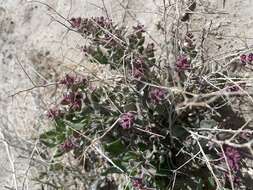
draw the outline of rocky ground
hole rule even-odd
[[[35,151],[36,139],[39,130],[41,130],[41,122],[44,116],[44,112],[53,100],[49,98],[55,90],[54,88],[47,89],[34,87],[54,82],[59,76],[60,71],[66,72],[70,70],[78,64],[82,64],[83,57],[78,48],[82,45],[82,40],[73,33],[68,32],[66,28],[54,19],[65,21],[56,13],[60,13],[66,20],[73,16],[90,16],[103,15],[107,14],[119,22],[130,23],[140,22],[149,28],[150,34],[155,38],[160,38],[155,29],[155,23],[162,15],[161,13],[160,0],[103,0],[79,0],[43,0],[47,5],[35,1],[15,0],[0,0],[0,120],[0,189],[36,189],[36,187],[32,186],[26,176],[29,176],[30,159]],[[193,15],[192,22],[197,21],[192,30],[211,27],[215,41],[211,44],[219,47],[219,53],[224,52],[231,52],[235,49],[252,48],[253,38],[253,0],[199,0],[198,2],[202,7]],[[33,90],[25,91],[30,88],[34,88]],[[217,56],[217,51],[212,53]],[[44,96],[46,91],[48,96]]]

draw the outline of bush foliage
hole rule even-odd
[[[51,170],[67,171],[74,175],[74,169],[68,170],[62,158],[67,155],[72,155],[77,163],[74,168],[84,169],[84,175],[93,168],[96,172],[96,178],[100,178],[106,183],[111,183],[106,189],[136,189],[141,190],[158,189],[162,190],[171,189],[227,189],[239,187],[243,180],[242,168],[249,153],[248,144],[251,138],[251,133],[247,128],[249,124],[241,114],[232,108],[232,102],[243,98],[246,93],[246,83],[241,81],[241,76],[235,72],[232,78],[229,70],[217,64],[214,70],[210,70],[207,65],[201,62],[201,53],[196,47],[193,34],[189,32],[183,33],[178,45],[174,44],[177,49],[172,52],[173,60],[166,49],[148,40],[144,26],[140,25],[127,29],[116,24],[110,19],[103,17],[93,18],[73,18],[69,21],[72,29],[87,39],[88,43],[82,47],[82,52],[87,56],[88,62],[110,66],[109,71],[116,77],[106,81],[100,76],[84,76],[73,73],[67,75],[59,83],[63,86],[64,92],[62,100],[48,111],[48,117],[52,119],[54,124],[52,128],[40,135],[40,142],[53,151],[52,165],[61,165],[57,168],[52,166]],[[241,67],[250,66],[252,54],[239,56],[234,62]],[[160,52],[165,53],[163,57],[159,56]],[[163,33],[163,29],[159,27],[159,32]],[[116,180],[121,177],[125,180]]]

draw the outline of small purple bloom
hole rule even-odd
[[[163,100],[165,100],[167,93],[168,92],[164,89],[160,88],[152,88],[150,92],[149,93],[149,99],[150,99],[152,103],[156,104],[160,104]]]
[[[61,102],[62,105],[68,105],[70,109],[75,110],[76,110],[76,111],[81,109],[82,105],[83,94],[80,92],[71,92],[69,93],[64,95],[64,97],[62,101]]]
[[[227,91],[230,92],[236,92],[240,90],[240,89],[237,85],[234,85],[227,87]]]
[[[138,24],[138,25],[133,27],[133,28],[137,33],[141,32],[139,33],[144,33],[145,32],[144,25]]]
[[[71,18],[70,21],[72,27],[75,28],[79,28],[81,25],[81,21],[83,20],[79,17],[77,18]]]
[[[123,114],[122,113],[121,119],[120,117],[119,123],[122,128],[127,129],[131,128],[133,126],[135,119],[135,117],[133,113],[132,112],[128,112]]]
[[[140,178],[136,178],[132,180],[132,185],[135,189],[140,190],[144,190],[148,189],[144,187],[143,180]]]
[[[82,101],[80,100],[76,100],[70,107],[70,109],[77,111],[81,110],[82,105]]]
[[[246,64],[247,60],[247,55],[243,54],[240,56],[240,59],[241,63]]]
[[[75,148],[79,146],[77,142],[77,139],[73,137],[71,138],[69,138],[64,141],[60,146],[61,150],[65,152],[68,152]]]
[[[138,24],[138,25],[133,27],[135,33],[134,38],[135,36],[139,39],[143,38],[142,37],[142,34],[145,32],[144,25]]]
[[[61,81],[60,79],[60,84],[63,84],[64,85],[69,89],[75,86],[82,87],[82,86],[86,86],[88,82],[87,78],[83,77],[85,78],[80,78],[72,76],[67,74]]]
[[[192,33],[188,32],[187,32],[185,37],[185,41],[184,45],[185,47],[189,47],[189,48],[193,47],[193,37],[194,37]]]
[[[103,44],[106,48],[110,48],[115,47],[119,44],[118,43],[114,36],[110,34],[105,34],[104,38],[100,39],[102,40],[102,46]]]
[[[241,157],[240,152],[235,148],[229,146],[225,148],[225,155],[229,166],[231,170],[236,172],[236,170],[237,172],[240,168],[239,164],[240,166]]]
[[[63,98],[61,102],[62,105],[68,105],[72,103],[73,101],[74,103],[75,97],[74,93],[68,93],[70,94],[65,94],[64,93]]]
[[[96,17],[92,19],[99,25],[99,26],[103,28],[107,28],[111,26],[112,26],[112,20],[107,18],[105,18],[102,16],[100,17]]]
[[[136,58],[133,62],[133,66],[132,73],[133,77],[139,79],[143,77],[144,77],[145,73],[144,75],[144,65],[145,63],[143,58],[139,57],[140,58]]]
[[[153,43],[148,43],[146,48],[145,49],[145,53],[148,58],[153,58],[155,55],[155,44]]]
[[[138,79],[142,79],[140,78],[144,77],[144,72],[143,68],[133,68],[132,74],[134,78]]]
[[[153,43],[149,43],[146,48],[146,51],[150,52],[154,52],[155,50],[155,44]]]
[[[52,119],[56,119],[62,116],[64,114],[61,112],[62,111],[55,107],[50,109],[49,109],[47,113],[48,118]]]
[[[182,56],[180,57],[179,57],[176,63],[176,70],[179,71],[189,70],[191,65],[190,64],[190,63],[187,58],[186,56]]]
[[[253,53],[250,53],[247,58],[247,59],[250,64],[253,60]]]
[[[76,78],[67,74],[64,79],[63,78],[60,82],[60,84],[66,85],[67,88],[70,88],[74,83],[76,79]]]
[[[188,39],[192,39],[194,37],[192,33],[191,32],[187,32],[186,35],[186,36]]]
[[[231,171],[232,177],[229,172],[226,172],[224,173],[225,177],[229,180],[231,176],[233,181],[233,182],[238,184],[240,181],[240,176],[239,178],[238,173],[240,170],[240,164],[242,157],[240,153],[236,148],[229,146],[225,146],[224,150],[224,154],[226,155],[223,155],[222,156],[224,162],[225,160],[226,157],[226,159],[228,166]],[[225,156],[225,158],[223,157]]]

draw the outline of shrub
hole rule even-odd
[[[234,111],[230,103],[234,99],[241,99],[247,94],[239,76],[231,78],[229,72],[218,68],[215,72],[205,69],[205,65],[197,65],[198,53],[193,40],[194,35],[188,32],[181,41],[187,44],[185,47],[178,49],[179,54],[175,55],[176,61],[172,63],[161,66],[163,61],[157,54],[158,47],[153,43],[146,42],[144,26],[140,25],[134,26],[131,31],[114,23],[110,19],[102,17],[93,18],[74,18],[70,20],[71,26],[76,32],[88,39],[88,43],[82,48],[89,61],[97,64],[110,65],[110,69],[119,76],[111,82],[102,80],[98,83],[94,82],[92,76],[81,77],[76,74],[69,74],[59,82],[65,90],[62,99],[59,104],[48,111],[48,117],[54,120],[54,127],[42,134],[39,141],[47,147],[55,150],[54,161],[70,152],[79,163],[75,166],[80,168],[84,166],[86,158],[92,156],[91,162],[99,176],[106,176],[107,181],[113,172],[127,178],[119,186],[125,189],[136,189],[140,190],[157,189],[211,189],[234,188],[243,182],[241,168],[246,157],[245,148],[250,148],[249,143],[253,135],[247,130],[248,123],[239,113]],[[236,63],[250,64],[252,54],[239,56]]]

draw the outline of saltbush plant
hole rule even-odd
[[[48,116],[55,125],[40,136],[40,142],[46,147],[52,150],[53,159],[50,160],[53,166],[57,165],[62,167],[51,167],[53,171],[58,170],[75,174],[74,169],[67,170],[63,157],[71,154],[76,162],[75,167],[84,169],[83,176],[89,167],[88,162],[96,172],[96,177],[112,184],[108,189],[164,190],[171,189],[199,189],[234,189],[243,187],[243,177],[242,168],[250,155],[252,134],[248,127],[250,122],[232,108],[231,102],[235,99],[239,100],[246,95],[246,83],[241,81],[239,74],[231,79],[229,71],[219,68],[215,71],[206,70],[204,65],[198,65],[198,52],[194,40],[194,35],[187,31],[177,43],[185,45],[179,46],[177,52],[174,56],[176,61],[165,60],[158,56],[158,51],[163,51],[155,43],[147,41],[145,27],[139,24],[129,29],[115,24],[111,19],[103,17],[94,17],[90,18],[73,18],[69,21],[72,29],[87,39],[88,43],[82,46],[82,50],[89,62],[95,64],[110,65],[108,72],[115,73],[115,79],[109,81],[101,80],[102,76],[89,75],[85,76],[74,73],[67,74],[59,83],[64,90],[61,100],[48,111]],[[252,54],[243,54],[234,61],[242,67],[252,65]],[[81,181],[82,176],[78,176]]]

